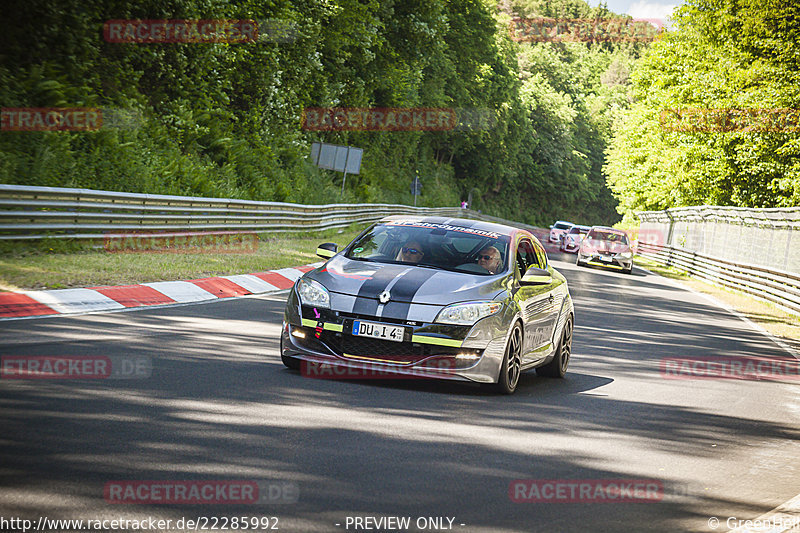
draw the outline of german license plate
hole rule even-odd
[[[607,262],[611,262],[612,260],[613,259],[609,256],[602,256],[600,257],[601,261]]]
[[[353,322],[352,335],[399,342],[403,342],[405,328],[400,326],[394,326],[357,320]]]

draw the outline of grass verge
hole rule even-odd
[[[342,230],[279,234],[260,234],[257,249],[247,253],[183,252],[159,253],[112,253],[92,247],[85,243],[47,242],[28,244],[4,244],[0,261],[0,290],[9,291],[29,289],[53,289],[133,284],[150,282],[201,278],[222,275],[243,274],[296,266],[322,261],[315,253],[318,244],[322,242],[336,242],[341,248],[358,235],[367,225],[354,225]]]
[[[800,351],[800,317],[785,311],[770,303],[756,299],[742,292],[714,285],[700,279],[689,276],[686,272],[676,268],[662,265],[641,256],[636,256],[634,263],[662,276],[679,282],[684,285],[697,291],[708,295],[726,304],[783,341]]]

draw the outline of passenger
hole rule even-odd
[[[501,255],[498,249],[493,246],[487,246],[479,252],[478,259],[478,264],[487,270],[491,274],[496,274],[502,267]]]
[[[406,242],[404,246],[400,250],[397,256],[397,260],[416,264],[420,262],[424,255],[423,249],[419,241],[411,240]]]

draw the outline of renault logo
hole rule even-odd
[[[379,300],[381,304],[385,304],[389,301],[391,296],[389,291],[387,290],[382,292],[379,296]]]

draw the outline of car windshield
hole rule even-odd
[[[627,235],[621,233],[606,231],[599,230],[594,230],[589,233],[587,237],[592,240],[599,241],[604,241],[626,245],[628,245],[628,240]]]
[[[582,230],[582,229],[576,226],[574,226],[569,230],[568,234],[572,235],[582,233],[586,233],[586,230]]]
[[[572,225],[568,223],[558,222],[554,225],[554,229],[567,229],[571,227]]]
[[[433,268],[484,275],[495,274],[506,270],[510,236],[492,232],[447,225],[412,221],[399,221],[378,224],[351,243],[344,256],[354,260],[401,264],[415,264],[421,267]]]

